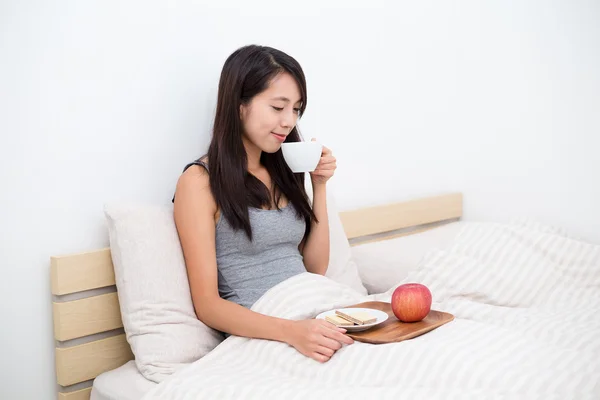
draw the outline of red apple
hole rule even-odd
[[[430,290],[424,285],[416,283],[407,283],[399,286],[393,291],[391,302],[391,307],[394,314],[401,322],[415,322],[420,321],[426,317],[430,311],[432,302],[432,296]]]

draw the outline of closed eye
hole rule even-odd
[[[284,109],[281,107],[277,107],[273,106],[271,107],[277,111],[281,111]]]

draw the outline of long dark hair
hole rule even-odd
[[[249,207],[261,208],[270,205],[272,200],[269,189],[258,179],[247,171],[247,156],[242,139],[243,128],[240,116],[240,105],[249,103],[254,96],[267,89],[270,81],[280,73],[287,72],[297,81],[301,94],[300,117],[304,114],[307,101],[306,81],[302,68],[294,58],[276,49],[264,46],[250,45],[238,49],[229,56],[225,62],[220,77],[216,113],[213,128],[213,134],[208,153],[210,185],[213,195],[222,215],[235,230],[243,229],[251,241],[252,231],[249,218]],[[278,210],[280,197],[284,195],[295,209],[297,217],[306,220],[305,238],[310,232],[311,221],[316,219],[309,202],[304,185],[304,173],[293,173],[284,160],[281,149],[274,153],[262,152],[260,160],[270,174],[275,195],[274,202]],[[287,137],[285,142],[297,142],[301,140],[299,130],[295,126]]]

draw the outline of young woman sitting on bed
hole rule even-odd
[[[207,155],[187,165],[178,181],[174,201],[174,216],[187,267],[193,302],[197,316],[205,324],[228,335],[275,340],[287,343],[303,354],[320,362],[326,362],[342,345],[354,343],[342,329],[322,320],[295,321],[266,316],[250,310],[253,303],[269,289],[286,279],[306,271],[325,275],[329,260],[329,232],[326,202],[326,185],[336,168],[336,161],[330,150],[324,147],[318,167],[310,174],[313,187],[313,206],[312,210],[304,186],[304,174],[293,174],[285,162],[281,150],[282,142],[297,142],[301,139],[295,123],[305,110],[307,97],[305,77],[297,60],[280,51],[269,47],[247,46],[234,51],[225,62],[219,82],[217,105],[212,137]]]

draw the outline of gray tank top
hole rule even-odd
[[[302,256],[299,251],[298,247],[305,233],[305,220],[297,218],[293,204],[289,204],[280,210],[267,210],[249,207],[249,215],[253,238],[251,242],[243,230],[235,231],[221,213],[216,226],[216,252],[218,275],[218,289],[221,297],[249,308],[268,290],[279,283],[293,276],[306,272]],[[185,166],[184,171],[192,165],[199,165],[208,170],[208,165],[199,159]]]

